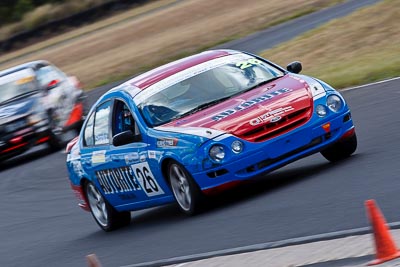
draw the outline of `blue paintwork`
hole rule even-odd
[[[162,169],[163,163],[167,160],[172,159],[184,165],[202,190],[210,189],[234,181],[246,180],[273,170],[298,159],[319,151],[323,148],[339,140],[345,133],[354,128],[352,118],[343,123],[343,118],[351,113],[345,101],[340,112],[334,113],[328,110],[328,115],[322,118],[315,114],[315,105],[326,103],[326,97],[332,93],[341,95],[328,85],[321,82],[327,95],[314,101],[314,112],[310,120],[300,127],[277,137],[263,142],[255,143],[241,140],[244,144],[244,150],[238,154],[233,153],[230,148],[231,143],[238,138],[230,134],[223,134],[212,139],[189,134],[169,132],[147,127],[132,98],[132,93],[123,86],[103,95],[94,106],[109,99],[117,98],[123,100],[129,105],[143,137],[142,141],[118,147],[111,145],[99,146],[88,148],[82,146],[82,135],[68,156],[67,165],[72,184],[79,187],[85,179],[93,181],[109,202],[119,211],[140,209],[172,202],[174,201],[173,195],[169,187]],[[155,196],[147,196],[142,185],[132,190],[115,193],[106,193],[99,181],[95,176],[95,171],[107,169],[120,169],[146,161],[163,193]],[[215,144],[220,144],[226,147],[227,154],[222,163],[215,163],[208,157],[208,149]],[[178,140],[176,145],[172,146],[158,147],[156,142],[161,139],[174,139]],[[104,151],[104,162],[95,164],[92,162],[93,152]],[[326,133],[321,126],[330,121],[331,136],[327,139]],[[222,169],[226,170],[225,174],[212,178],[208,174]],[[321,142],[311,147],[306,147],[314,140],[319,138]],[[139,177],[134,174],[134,179],[139,186]]]
[[[40,97],[39,93],[35,93],[37,94],[22,97],[14,101],[9,102],[3,105],[0,105],[0,119],[6,119],[6,118],[29,113],[34,106],[37,105]]]

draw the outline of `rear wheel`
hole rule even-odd
[[[116,211],[105,199],[99,191],[92,182],[88,182],[85,187],[85,191],[91,212],[96,222],[104,231],[108,232],[116,229],[130,224],[131,218],[130,212],[127,211],[121,212]]]
[[[189,215],[193,215],[199,211],[201,207],[202,198],[202,194],[198,186],[193,179],[187,170],[183,166],[176,162],[172,160],[168,165],[167,173],[170,184],[175,198],[181,210],[185,213]]]
[[[51,130],[49,139],[48,144],[51,150],[56,151],[62,148],[64,143],[62,142],[62,138],[59,136],[63,133],[59,134],[56,134],[52,131]]]
[[[350,155],[354,153],[357,147],[357,138],[355,132],[352,136],[343,140],[340,140],[331,146],[330,146],[321,152],[322,155],[328,160],[332,162],[336,162],[346,158],[350,156]]]

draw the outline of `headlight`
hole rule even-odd
[[[316,111],[317,115],[321,117],[325,117],[327,114],[327,110],[325,106],[323,105],[317,105],[316,107]]]
[[[209,155],[213,161],[220,162],[225,158],[225,151],[223,146],[219,145],[213,145],[209,151]]]
[[[231,148],[234,153],[240,153],[243,149],[243,143],[241,141],[235,140],[233,143],[232,141]]]
[[[337,112],[341,110],[343,104],[341,98],[336,95],[329,95],[327,99],[327,104],[328,108],[334,112]]]

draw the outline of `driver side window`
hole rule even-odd
[[[140,134],[140,132],[130,110],[126,104],[122,101],[118,100],[115,100],[113,117],[112,130],[112,135],[115,136],[115,135],[125,131],[131,130],[133,134],[138,135]]]

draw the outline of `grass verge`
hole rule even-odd
[[[63,3],[50,3],[39,6],[24,15],[20,21],[6,25],[0,25],[0,41],[10,37],[17,32],[20,32],[33,29],[49,21],[68,16],[101,4],[108,2],[109,0],[70,0]]]
[[[342,88],[377,81],[388,78],[400,76],[400,32],[398,28],[400,13],[400,6],[397,0],[386,0],[373,6],[364,8],[351,14],[344,18],[338,19],[333,21],[274,48],[261,53],[262,56],[284,66],[291,61],[296,60],[302,61],[305,74],[311,75],[319,78],[338,88]]]
[[[233,38],[240,37],[274,24],[285,21],[309,12],[323,8],[338,2],[338,0],[300,0],[296,1],[286,0],[252,0],[245,2],[238,0],[222,0],[218,1],[208,0],[184,0],[142,16],[135,16],[113,24],[107,27],[103,24],[98,30],[90,31],[82,35],[76,33],[79,37],[71,39],[67,37],[64,41],[51,39],[39,44],[29,53],[18,51],[0,56],[0,68],[4,68],[35,59],[46,59],[55,64],[68,73],[76,76],[89,88],[130,76],[147,69],[186,55],[191,54]],[[48,45],[52,42],[56,42],[56,45]]]
[[[156,9],[165,7],[179,0],[151,0],[148,4],[136,7],[130,10],[90,24],[90,25],[69,31],[43,41],[36,43],[24,48],[20,49],[16,51],[10,52],[0,57],[0,65],[8,61],[12,60],[35,53],[42,50],[47,49],[65,42],[80,38],[85,36],[108,28],[125,22],[152,11],[156,10]]]

